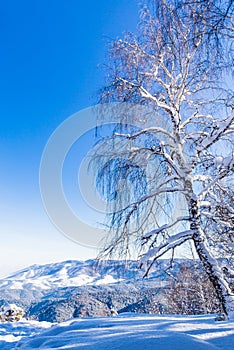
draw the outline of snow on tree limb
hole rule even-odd
[[[215,127],[212,131],[209,137],[205,137],[197,147],[197,151],[200,152],[201,152],[209,148],[210,147],[220,139],[225,133],[229,131],[230,128],[234,122],[234,114],[232,114],[224,121],[220,122],[218,127]]]
[[[174,222],[169,224],[165,224],[160,227],[149,232],[144,235],[143,234],[142,240],[145,241],[146,241],[159,233],[163,231],[171,228],[179,223],[190,220],[189,219],[188,215],[187,217],[178,217]]]
[[[165,242],[163,242],[159,245],[158,246],[151,249],[141,258],[141,267],[144,268],[144,267],[147,263],[149,261],[153,258],[155,262],[155,260],[162,256],[169,251],[179,246],[184,243],[188,240],[192,238],[194,231],[192,230],[189,230],[181,232],[169,237]],[[144,276],[146,276],[151,268],[148,268],[147,271]]]
[[[127,134],[115,133],[115,136],[124,137],[130,139],[135,139],[138,137],[148,133],[155,133],[156,135],[161,133],[170,139],[175,143],[176,141],[172,134],[171,134],[165,129],[161,127],[155,126],[151,127],[149,127],[139,131],[133,134]]]

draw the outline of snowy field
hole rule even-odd
[[[4,323],[0,325],[0,350],[27,349],[67,349],[118,350],[122,349],[133,350],[149,350],[153,349],[162,350],[187,350],[218,349],[229,350],[233,349],[234,339],[234,322],[215,322],[214,316],[164,316],[131,314],[129,313],[114,317],[109,317],[74,319],[56,325],[45,322],[26,321],[11,323]]]

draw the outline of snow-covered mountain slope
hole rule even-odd
[[[0,306],[10,303],[13,303],[20,307],[24,310],[26,318],[40,321],[57,322],[62,322],[73,317],[108,316],[112,314],[113,309],[119,313],[127,312],[160,313],[171,313],[170,303],[165,293],[165,287],[169,282],[169,277],[164,271],[170,262],[165,259],[155,265],[149,278],[142,280],[143,273],[138,267],[138,263],[134,261],[122,262],[124,261],[103,261],[98,264],[94,261],[90,260],[84,262],[78,261],[68,261],[40,266],[35,265],[18,272],[7,278],[0,280]],[[180,259],[173,268],[172,273],[176,274],[182,261]]]
[[[0,346],[2,350],[23,349],[27,350],[32,349],[64,349],[103,350],[107,349],[116,350],[141,350],[145,349],[170,350],[179,350],[183,349],[196,350],[233,350],[234,334],[233,322],[215,322],[213,316],[166,316],[127,314],[122,314],[121,316],[113,317],[98,318],[72,319],[58,325],[51,324],[52,328],[48,323],[28,322],[11,323],[2,325],[0,331]]]
[[[9,290],[27,290],[46,291],[64,287],[74,287],[88,285],[101,285],[117,283],[122,281],[127,282],[142,279],[142,271],[139,271],[137,262],[131,261],[127,262],[115,261],[103,261],[98,264],[94,260],[89,260],[84,262],[78,261],[68,261],[44,265],[41,266],[35,265],[15,273],[7,278],[0,280],[0,291]],[[155,266],[150,276],[150,280],[154,280],[160,288],[163,282],[163,270],[166,263],[163,259],[159,265]]]

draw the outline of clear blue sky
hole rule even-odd
[[[136,0],[101,0],[97,1],[63,0],[3,0],[0,4],[0,65],[1,69],[0,90],[0,145],[1,149],[0,162],[0,235],[1,239],[0,276],[28,265],[72,258],[82,259],[94,256],[96,251],[81,247],[63,237],[51,224],[44,210],[41,202],[38,177],[41,155],[48,138],[58,125],[70,115],[97,102],[97,91],[104,83],[104,68],[98,66],[104,63],[107,52],[107,38],[121,37],[124,31],[134,31],[136,27],[138,8]]]

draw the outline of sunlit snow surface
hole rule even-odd
[[[220,349],[229,350],[233,349],[234,337],[234,322],[215,322],[213,316],[161,316],[132,314],[128,313],[117,317],[73,319],[57,325],[42,322],[28,321],[15,323],[1,324],[0,329],[0,346],[1,350],[24,349],[66,349],[121,350],[123,349],[131,350],[178,350],[187,349],[191,350],[214,349]]]

